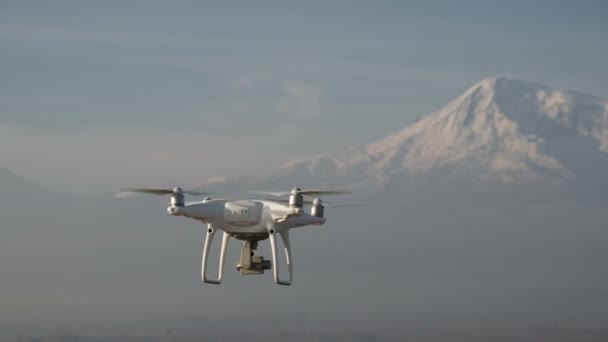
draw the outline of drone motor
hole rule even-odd
[[[296,211],[302,211],[304,202],[303,196],[301,193],[301,189],[297,187],[296,187],[294,188],[293,188],[289,197],[289,207],[292,208],[296,209]]]
[[[315,198],[313,201],[311,208],[311,215],[316,217],[323,218],[324,216],[324,208],[325,208],[321,199],[322,198]]]
[[[184,207],[185,202],[184,197],[184,195],[181,188],[179,187],[175,187],[172,194],[171,195],[171,199],[170,201],[171,207]]]

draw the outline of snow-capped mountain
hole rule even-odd
[[[504,77],[485,79],[474,85],[463,94],[438,111],[424,116],[414,123],[391,135],[362,147],[337,154],[290,162],[280,168],[271,178],[300,179],[300,184],[343,184],[355,187],[372,184],[385,186],[413,178],[452,179],[485,180],[502,182],[545,181],[562,183],[572,181],[606,178],[608,174],[608,103],[592,96],[573,91],[555,89],[542,85]]]

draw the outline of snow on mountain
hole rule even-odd
[[[337,154],[289,162],[272,175],[284,179],[301,179],[300,184],[318,184],[385,185],[416,177],[439,177],[443,179],[459,178],[509,182],[540,180],[563,183],[569,181],[601,177],[605,179],[608,172],[608,103],[592,96],[573,91],[555,89],[542,85],[504,77],[483,79],[437,112],[425,116],[414,123],[391,135],[362,147]]]

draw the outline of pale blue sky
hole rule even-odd
[[[399,129],[421,115],[435,110],[482,78],[500,74],[583,91],[608,99],[608,4],[598,1],[330,1],[282,2],[113,1],[93,2],[59,1],[5,1],[0,4],[0,61],[4,71],[0,84],[0,165],[51,187],[71,186],[98,189],[130,183],[196,182],[215,175],[237,175],[278,165],[284,161],[360,145]],[[170,165],[181,165],[177,171]]]

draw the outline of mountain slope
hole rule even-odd
[[[2,194],[0,194],[0,201],[3,200],[9,202],[16,199],[20,201],[29,198],[47,197],[51,195],[49,191],[24,179],[10,171],[4,168],[0,167],[0,187]]]
[[[53,191],[48,189],[43,186],[24,178],[10,170],[0,166],[0,205],[3,209],[0,209],[0,216],[9,212],[14,215],[22,215],[29,210],[40,210],[41,207],[45,210],[53,210],[60,206],[70,205],[91,199],[85,196]],[[24,210],[15,210],[18,207]]]
[[[508,182],[544,181],[562,183],[580,180],[603,178],[608,170],[608,102],[578,92],[554,89],[546,86],[503,77],[481,80],[462,95],[437,112],[424,116],[416,122],[393,134],[360,148],[333,155],[290,162],[279,169],[271,178],[300,179],[301,183],[338,183],[356,186],[382,185],[387,186],[409,179],[460,179]]]

